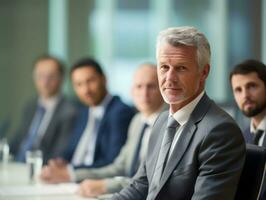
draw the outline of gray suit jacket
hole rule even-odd
[[[70,101],[63,97],[61,97],[56,107],[50,122],[43,136],[38,144],[34,144],[34,148],[41,149],[43,153],[44,163],[46,163],[49,159],[60,156],[65,150],[69,141],[69,138],[72,132],[73,127],[74,123],[77,113],[77,107]],[[14,136],[11,142],[11,152],[15,155],[18,153],[21,142],[27,138],[28,130],[31,124],[32,119],[35,113],[37,106],[37,98],[34,98],[26,104],[22,117],[21,124],[18,130]]]
[[[162,175],[159,185],[155,191],[156,192],[155,199],[162,200],[233,200],[241,172],[244,164],[245,156],[245,144],[240,130],[231,117],[219,108],[205,94],[200,101],[192,113],[174,149]],[[114,195],[112,199],[119,200],[143,200],[147,197],[149,185],[151,181],[158,156],[169,113],[165,111],[155,122],[151,136],[146,159],[139,169],[132,183],[118,194]]]
[[[118,156],[113,163],[107,166],[95,169],[76,169],[75,172],[76,181],[80,181],[87,178],[94,179],[99,179],[104,178],[107,182],[107,187],[108,193],[112,193],[120,191],[124,186],[128,185],[131,179],[128,176],[130,168],[131,167],[135,150],[138,144],[139,139],[142,127],[143,127],[143,123],[141,120],[141,116],[138,112],[134,117],[130,123],[128,134],[128,138],[126,143],[121,150]]]

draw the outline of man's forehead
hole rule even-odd
[[[253,83],[257,83],[261,81],[255,72],[254,74],[248,73],[250,74],[236,74],[232,76],[232,86],[234,87],[238,87],[242,85],[243,86]]]
[[[195,58],[191,56],[189,56],[186,54],[178,54],[174,55],[159,55],[157,60],[159,64],[172,62],[185,63],[190,62],[195,60]]]
[[[255,72],[249,72],[251,73],[243,74],[234,74],[232,77],[232,81],[233,79],[236,80],[244,80],[242,81],[247,80],[245,81],[251,80],[255,81],[256,80],[260,80],[258,74]]]

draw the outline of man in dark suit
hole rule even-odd
[[[153,127],[147,153],[146,159],[140,167],[131,184],[120,192],[112,197],[112,199],[119,200],[142,200],[146,199],[151,200],[187,200],[191,199],[196,200],[233,200],[241,172],[244,164],[245,154],[245,144],[240,130],[232,118],[218,107],[214,102],[210,100],[204,90],[205,81],[208,75],[210,67],[210,46],[205,36],[196,29],[192,27],[179,27],[177,28],[170,28],[161,32],[158,38],[157,45],[157,70],[160,90],[165,102],[170,105],[169,111],[162,113],[156,121]]]
[[[81,115],[78,117],[75,129],[67,151],[64,157],[65,161],[59,160],[51,160],[48,166],[43,167],[41,178],[47,182],[54,183],[70,181],[75,179],[73,170],[80,168],[94,168],[104,166],[111,163],[115,159],[126,140],[127,136],[127,131],[129,123],[134,114],[134,110],[122,102],[119,97],[113,96],[107,91],[106,78],[101,67],[94,59],[86,58],[76,63],[71,70],[71,77],[74,89],[78,97],[87,106],[82,109]],[[72,167],[65,162],[72,163]]]
[[[61,154],[65,149],[65,144],[68,142],[71,131],[73,128],[73,122],[77,112],[76,107],[60,93],[60,88],[63,81],[64,69],[62,63],[54,57],[50,56],[42,56],[35,61],[33,72],[33,77],[38,96],[30,100],[26,105],[22,114],[21,125],[16,134],[15,134],[11,143],[11,152],[14,154],[17,161],[25,161],[25,154],[27,150],[39,149],[43,152],[44,164],[48,160]]]
[[[239,107],[243,114],[251,119],[250,128],[244,131],[244,136],[246,143],[254,144],[259,146],[266,147],[266,139],[265,135],[266,131],[266,66],[262,62],[255,60],[247,60],[235,66],[230,75],[230,79],[233,91],[234,97]],[[260,200],[266,199],[266,179],[264,179],[263,188],[260,194]]]
[[[148,63],[144,63],[138,67],[134,74],[132,83],[131,94],[134,104],[139,111],[130,122],[128,133],[128,138],[126,143],[113,163],[103,167],[95,169],[83,169],[75,171],[78,182],[86,178],[87,179],[80,184],[79,191],[80,194],[87,197],[91,197],[118,192],[124,187],[130,183],[131,178],[135,173],[141,161],[145,158],[152,125],[158,116],[160,112],[166,109],[166,105],[165,105],[159,89],[156,65]]]

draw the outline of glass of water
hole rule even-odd
[[[42,167],[43,162],[43,158],[41,150],[33,150],[31,151],[27,151],[26,154],[26,162],[28,166],[29,174],[29,181],[34,183],[38,182]]]
[[[9,146],[6,138],[4,138],[0,140],[0,162],[4,165],[6,165],[8,163],[9,155]]]

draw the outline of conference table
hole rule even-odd
[[[61,184],[45,184],[40,181],[34,183],[29,180],[29,170],[26,164],[20,163],[14,163],[13,162],[6,164],[0,163],[0,200],[49,200],[91,200],[96,198],[84,198],[78,195],[76,191],[78,187],[75,183]]]

